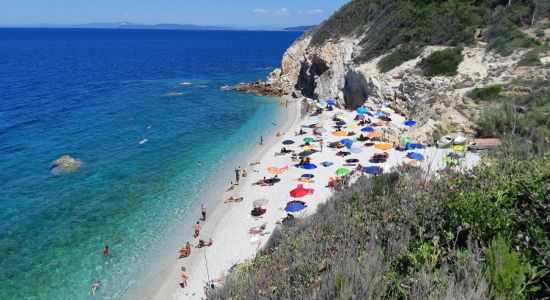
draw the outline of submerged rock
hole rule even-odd
[[[60,175],[73,172],[80,168],[82,166],[82,162],[67,155],[63,155],[52,163],[51,169],[51,173],[54,175]]]

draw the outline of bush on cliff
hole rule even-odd
[[[450,48],[442,50],[433,52],[427,57],[421,60],[418,66],[423,69],[423,74],[428,77],[439,76],[453,76],[457,74],[458,66],[463,60],[462,49],[460,48]]]
[[[361,178],[350,188],[336,194],[313,215],[276,230],[263,251],[249,264],[227,278],[225,285],[214,293],[212,299],[287,299],[291,298],[308,299],[432,299],[451,298],[480,299],[510,295],[516,298],[539,298],[549,296],[550,291],[543,283],[549,281],[550,222],[545,213],[550,204],[550,168],[550,154],[538,158],[532,157],[527,160],[513,159],[498,161],[465,174],[446,172],[437,180],[425,181],[417,169],[405,168],[373,178]],[[508,243],[501,243],[504,237]]]
[[[392,69],[401,65],[405,62],[414,59],[420,55],[422,48],[414,48],[410,49],[406,48],[398,48],[387,55],[380,60],[377,65],[381,72],[386,72],[392,70]]]
[[[468,94],[468,96],[475,100],[490,101],[492,101],[499,100],[501,97],[500,93],[502,92],[502,85],[492,85],[480,88],[475,88],[471,91]]]

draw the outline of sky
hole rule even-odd
[[[332,13],[350,0],[0,0],[0,26],[22,26],[42,23],[55,24],[81,24],[101,22],[127,22],[145,24],[171,23],[184,24],[236,26],[245,27],[259,27],[263,26],[282,27],[305,25],[314,25],[329,17]]]

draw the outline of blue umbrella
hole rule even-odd
[[[374,175],[382,173],[382,168],[377,166],[368,166],[370,167],[365,167],[363,170],[365,173]]]
[[[426,149],[426,146],[423,145],[418,143],[411,143],[409,144],[412,149]]]
[[[296,143],[294,141],[290,140],[286,140],[281,143],[284,145],[290,145]]]
[[[328,100],[327,103],[328,106],[335,106],[336,104],[334,100]]]
[[[415,152],[409,152],[407,155],[408,158],[414,159],[419,161],[423,161],[424,160],[424,156],[422,154]]]
[[[308,164],[305,164],[301,166],[301,168],[306,169],[315,169],[318,167],[314,164],[310,164],[312,163]]]
[[[304,202],[298,201],[290,201],[292,202],[288,202],[286,208],[285,206],[285,211],[290,212],[297,212],[303,210],[306,206]]]
[[[348,150],[352,153],[360,153],[363,151],[359,148],[351,148]]]
[[[371,127],[365,127],[360,130],[363,132],[371,132],[375,130]]]
[[[351,144],[354,142],[350,139],[343,139],[339,141],[341,142],[339,143],[345,144],[343,145]]]
[[[312,174],[302,174],[301,177],[304,178],[312,178],[315,176]]]
[[[328,167],[334,164],[332,162],[324,161],[326,162],[322,162],[321,165],[325,166],[323,167]]]
[[[356,111],[358,114],[363,114],[367,112],[367,109],[365,107],[361,106],[357,108]]]
[[[382,112],[377,112],[372,115],[378,117],[384,116],[388,116],[384,113]]]
[[[404,125],[411,127],[415,125],[416,125],[416,121],[412,120],[408,120],[404,122]]]
[[[366,112],[366,116],[367,115],[371,117],[375,117],[374,116],[372,113],[368,112]]]

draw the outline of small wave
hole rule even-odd
[[[179,83],[178,84],[178,85],[183,86],[189,86],[193,84],[190,82],[181,82]]]
[[[272,67],[259,67],[257,68],[252,69],[254,70],[268,70],[274,68]]]
[[[175,97],[180,96],[184,94],[183,92],[171,92],[164,95],[167,97]]]
[[[148,142],[148,139],[144,139],[142,140],[137,144],[142,145]]]

